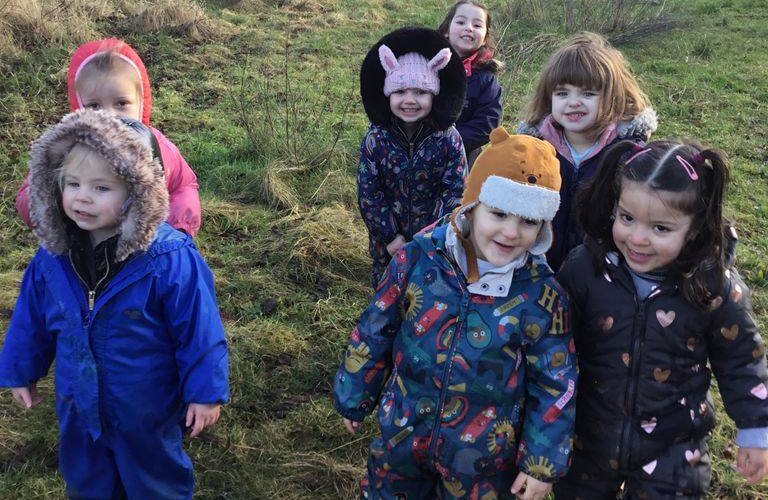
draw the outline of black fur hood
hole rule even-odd
[[[412,51],[418,53],[430,61],[442,48],[451,48],[448,40],[436,30],[418,27],[405,27],[389,33],[379,40],[370,50],[363,61],[360,72],[360,92],[365,111],[372,124],[388,128],[392,124],[393,116],[390,110],[389,99],[383,94],[385,72],[381,64],[378,52],[379,47],[384,44],[390,48],[397,58]],[[463,107],[466,91],[466,77],[461,58],[451,47],[452,56],[446,67],[439,71],[440,93],[434,97],[430,118],[437,129],[444,130],[450,127],[457,119]]]

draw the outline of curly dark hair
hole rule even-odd
[[[682,250],[672,265],[672,271],[679,275],[684,296],[691,303],[705,310],[723,283],[726,264],[726,253],[731,226],[722,213],[726,187],[729,177],[728,160],[723,152],[704,148],[694,141],[655,141],[642,146],[630,141],[622,141],[609,148],[603,157],[594,177],[579,195],[577,213],[578,221],[588,236],[597,242],[600,252],[596,257],[596,265],[603,272],[606,252],[617,250],[612,234],[616,208],[625,182],[636,182],[651,190],[671,193],[665,200],[672,207],[692,216],[692,222]]]

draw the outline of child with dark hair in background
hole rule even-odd
[[[495,43],[492,31],[490,14],[486,6],[480,2],[469,0],[460,0],[453,5],[438,28],[439,32],[447,37],[452,47],[461,58],[467,77],[467,91],[463,109],[456,123],[456,127],[462,137],[470,169],[482,146],[488,143],[490,131],[499,126],[502,113],[502,90],[496,74],[504,65],[494,58]]]
[[[532,135],[548,141],[556,148],[561,165],[562,184],[560,209],[554,221],[554,242],[546,257],[556,271],[570,250],[582,243],[584,234],[577,224],[575,201],[578,193],[595,172],[598,163],[608,146],[625,139],[640,143],[646,142],[657,125],[656,115],[632,74],[623,55],[601,36],[593,33],[582,33],[572,37],[552,55],[542,70],[535,92],[526,109],[525,121],[518,126],[517,132]]]
[[[142,60],[133,48],[122,40],[111,38],[85,43],[76,49],[72,56],[67,73],[67,94],[71,111],[82,109],[102,109],[111,114],[139,121],[151,130],[163,169],[170,206],[168,221],[174,227],[192,236],[199,230],[201,222],[201,207],[196,176],[175,145],[158,130],[149,126],[152,109],[152,98],[149,78]],[[29,209],[28,177],[17,193],[16,210],[27,225],[31,224]]]
[[[729,242],[735,235],[722,214],[729,169],[722,153],[687,142],[657,141],[643,146],[626,140],[608,149],[592,182],[584,190],[578,206],[578,219],[588,238],[570,254],[556,275],[571,297],[573,328],[580,368],[574,459],[568,476],[554,487],[558,499],[614,499],[622,488],[626,499],[701,499],[709,485],[711,470],[708,444],[714,424],[714,406],[708,391],[714,373],[725,408],[739,430],[736,437],[738,471],[754,485],[768,473],[768,377],[764,344],[752,318],[749,290],[729,262]]]
[[[460,61],[454,57],[447,40],[436,31],[423,28],[402,28],[385,36],[371,48],[363,61],[360,74],[360,91],[364,107],[371,123],[361,145],[357,179],[359,208],[369,234],[369,248],[372,261],[371,282],[376,286],[391,257],[419,230],[452,211],[459,203],[463,189],[466,160],[461,137],[453,126],[464,101],[466,78]]]

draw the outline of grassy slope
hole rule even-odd
[[[201,43],[163,33],[128,33],[116,19],[104,19],[97,24],[102,33],[125,37],[145,57],[155,91],[155,124],[174,140],[199,174],[204,200],[204,223],[198,242],[215,273],[231,345],[233,401],[217,428],[188,446],[197,464],[198,492],[204,498],[352,498],[374,424],[369,421],[357,438],[345,434],[327,396],[346,335],[367,299],[365,237],[354,204],[354,164],[358,143],[367,123],[356,95],[358,64],[368,46],[389,29],[405,24],[437,25],[447,3],[382,0],[307,2],[240,2],[255,8],[222,10],[219,2],[208,2],[208,15],[224,23],[228,36]],[[692,136],[728,151],[734,162],[734,177],[729,207],[741,226],[740,267],[754,293],[755,316],[763,329],[768,325],[766,266],[768,231],[761,222],[768,213],[766,174],[768,119],[768,8],[758,0],[700,1],[686,7],[687,28],[622,47],[662,118],[657,137]],[[3,197],[0,207],[0,327],[6,327],[23,267],[34,249],[34,241],[14,213],[13,195],[24,174],[26,144],[65,109],[63,67],[74,43],[41,43],[0,73],[0,177]],[[42,382],[47,401],[32,413],[13,407],[7,394],[0,401],[0,498],[35,498],[62,495],[63,485],[56,472],[56,432],[50,380]],[[768,498],[768,487],[745,488],[732,472],[726,448],[734,431],[723,417],[712,448],[716,451],[714,495],[719,498]],[[545,53],[538,55],[502,77],[508,95],[504,123],[511,127]],[[296,115],[288,118],[292,145],[317,132],[322,137],[301,147],[286,147],[284,102],[295,103]],[[324,164],[305,160],[329,146],[334,130],[341,130],[339,146]],[[290,88],[284,86],[284,48],[289,54]],[[277,132],[266,131],[264,111],[269,107]],[[521,25],[509,31],[522,39],[528,32]],[[262,188],[266,177],[275,181],[266,196]],[[266,315],[268,299],[275,299],[278,308]],[[351,103],[342,124],[341,110]],[[303,201],[290,209],[291,198]],[[304,119],[319,112],[318,120]]]

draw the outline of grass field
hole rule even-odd
[[[369,297],[366,233],[356,209],[354,176],[358,145],[368,124],[358,97],[358,69],[365,51],[383,34],[406,23],[436,27],[449,5],[449,1],[363,0],[281,0],[124,2],[120,0],[0,1],[0,329],[7,327],[21,274],[37,245],[14,211],[14,195],[25,174],[28,143],[66,111],[65,78],[69,54],[82,40],[110,36],[125,38],[143,57],[153,82],[155,107],[152,123],[176,143],[199,176],[203,201],[203,228],[196,241],[214,271],[230,344],[232,400],[219,424],[187,447],[196,463],[198,497],[214,499],[281,498],[289,499],[354,498],[368,443],[376,428],[370,420],[355,438],[346,433],[329,400],[331,382],[348,333]],[[768,187],[768,2],[764,0],[693,0],[685,2],[644,1],[647,11],[662,7],[676,25],[620,44],[659,115],[660,125],[655,137],[692,137],[726,151],[734,164],[728,212],[739,224],[738,265],[753,293],[755,316],[764,333],[768,323]],[[56,469],[57,433],[50,378],[41,382],[46,401],[32,412],[15,407],[7,391],[0,394],[0,499],[62,498],[65,490]],[[505,93],[504,125],[513,128],[544,57],[567,33],[558,10],[537,0],[488,2],[504,34],[501,48],[508,65],[501,77]],[[747,487],[734,471],[733,427],[722,410],[713,443],[713,499],[768,499],[768,485]]]

